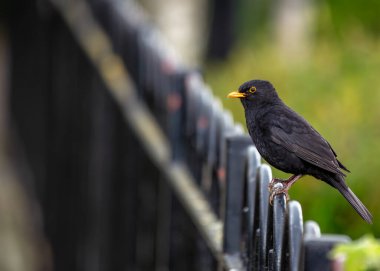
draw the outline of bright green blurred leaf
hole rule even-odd
[[[339,260],[343,259],[344,269],[346,271],[380,271],[380,242],[376,240],[373,236],[367,235],[354,242],[339,245],[334,248],[329,256],[333,259]]]

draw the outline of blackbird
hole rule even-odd
[[[257,149],[261,155],[269,164],[282,171],[293,174],[288,180],[274,179],[270,181],[269,188],[272,202],[273,197],[280,193],[284,193],[288,199],[288,191],[292,184],[304,175],[310,175],[325,182],[338,190],[365,221],[372,224],[372,215],[347,185],[345,181],[346,174],[342,171],[349,172],[349,170],[338,160],[335,152],[327,141],[302,117],[286,105],[279,97],[274,87],[270,82],[262,80],[251,80],[241,85],[238,91],[230,92],[227,97],[232,98],[240,98],[245,110],[246,121],[249,133]]]

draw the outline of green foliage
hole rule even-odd
[[[326,0],[326,4],[330,12],[331,17],[333,25],[335,30],[340,33],[348,31],[349,29],[358,25],[373,35],[377,35],[380,30],[380,21],[378,18],[380,7],[380,1],[375,0],[359,1],[333,0]]]
[[[251,79],[265,79],[272,82],[285,102],[302,115],[331,143],[342,163],[350,169],[352,173],[348,174],[347,181],[351,188],[374,215],[374,226],[367,225],[337,191],[326,184],[309,177],[305,177],[295,184],[291,190],[290,197],[301,202],[305,219],[317,220],[323,231],[348,234],[355,238],[359,237],[365,232],[371,232],[377,236],[380,236],[380,216],[379,199],[380,183],[378,179],[380,164],[380,95],[380,41],[369,37],[363,32],[355,30],[354,34],[346,36],[344,42],[338,42],[334,40],[318,39],[310,49],[310,57],[302,62],[283,60],[274,45],[263,41],[254,43],[243,40],[226,61],[208,64],[205,72],[206,80],[212,87],[216,95],[220,96],[225,106],[233,112],[236,120],[245,124],[242,105],[237,101],[224,98],[228,92],[235,89],[242,83]],[[284,177],[283,173],[274,170],[275,177]]]
[[[354,242],[349,243],[345,244],[341,244],[335,247],[331,252],[330,257],[338,261],[343,260],[344,270],[347,271],[380,271],[380,242],[378,241],[372,236],[367,235]]]

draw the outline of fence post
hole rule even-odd
[[[290,201],[288,204],[288,227],[289,259],[289,266],[290,264],[289,271],[295,271],[302,270],[302,254],[303,228],[303,222],[301,205],[296,201]]]
[[[259,172],[259,187],[258,185],[259,191],[259,227],[256,231],[257,236],[259,240],[256,244],[257,250],[258,248],[258,253],[257,270],[264,270],[267,266],[267,260],[268,242],[267,238],[268,234],[268,229],[269,207],[269,195],[268,186],[271,179],[272,179],[272,175],[270,167],[265,164],[260,167]]]
[[[217,166],[218,150],[217,146],[218,140],[221,117],[220,116],[222,111],[221,108],[220,101],[214,100],[212,104],[211,114],[210,119],[210,129],[208,141],[208,145],[206,161],[205,166],[205,178],[208,178],[209,182],[206,192],[206,195],[208,195],[208,199],[215,213],[218,213],[218,209],[220,201],[220,196],[219,185],[217,175]]]
[[[256,209],[258,196],[257,198],[258,174],[258,170],[261,164],[261,158],[256,148],[253,145],[248,148],[247,155],[247,161],[246,184],[246,189],[245,193],[246,203],[245,208],[247,208],[246,213],[245,225],[244,225],[246,232],[246,244],[245,246],[246,250],[245,255],[246,253],[247,270],[253,270],[253,262],[255,259],[254,243],[255,237],[255,224],[254,226],[255,219],[255,215],[257,215],[257,211]]]
[[[169,75],[171,80],[170,89],[168,94],[166,98],[166,103],[168,114],[168,129],[169,139],[171,143],[172,147],[172,159],[176,161],[183,161],[184,157],[183,138],[184,135],[183,130],[184,120],[185,122],[184,113],[185,112],[184,105],[184,98],[185,82],[184,84],[186,74],[178,72],[171,75]]]
[[[279,195],[275,196],[273,203],[273,254],[274,258],[273,265],[273,271],[281,271],[283,265],[284,245],[285,230],[286,214],[286,204],[287,202],[286,197],[283,193]]]
[[[241,222],[243,202],[243,192],[245,177],[245,163],[246,159],[247,147],[252,144],[251,138],[246,135],[237,135],[236,134],[227,136],[226,141],[227,158],[226,193],[225,208],[224,227],[223,252],[228,255],[228,260],[238,269],[242,268],[240,248],[241,240]]]

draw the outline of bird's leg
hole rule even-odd
[[[277,179],[272,179],[268,186],[270,194],[270,204],[272,204],[274,196],[278,194],[283,193],[286,195],[286,199],[289,200],[289,198],[288,191],[293,184],[300,178],[304,175],[300,174],[298,175],[293,175],[289,178],[287,180]]]

